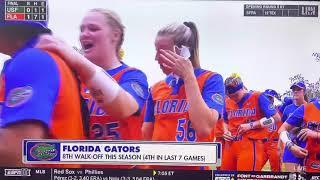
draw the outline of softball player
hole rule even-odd
[[[281,120],[276,122],[268,127],[268,136],[267,140],[264,144],[264,149],[266,156],[266,162],[268,159],[270,164],[272,172],[280,172],[281,170],[281,164],[280,155],[278,147],[278,139],[279,141],[278,134],[278,130],[282,124]],[[275,98],[278,99],[279,99],[279,97],[278,93],[274,90],[270,89],[268,89],[263,92],[263,94],[267,97],[268,97],[272,105],[274,102]]]
[[[50,33],[46,21],[9,21],[5,20],[5,0],[0,0],[0,52],[11,56],[11,59],[6,62],[1,74],[0,101],[1,108],[0,121],[0,166],[25,166],[22,162],[22,154],[21,145],[23,139],[84,139],[84,130],[81,113],[79,84],[73,73],[63,61],[61,57],[54,53],[41,50],[34,47],[39,35],[42,34]],[[79,167],[79,165],[53,165],[56,167]]]
[[[292,90],[293,94],[293,103],[285,108],[283,113],[282,120],[284,122],[292,115],[294,111],[302,105],[307,103],[307,99],[305,98],[306,88],[304,82],[298,82],[293,84],[290,88]],[[303,166],[303,158],[299,158],[295,156],[294,155],[286,146],[283,153],[283,160],[282,160],[285,166],[285,170],[287,171],[294,172],[300,171],[302,166]],[[291,139],[299,146],[304,148],[306,144],[298,139],[296,137],[297,134],[292,132],[291,134],[290,132]],[[298,131],[300,129],[294,128]]]
[[[280,138],[290,152],[295,156],[299,158],[304,158],[304,164],[306,172],[320,172],[320,147],[319,143],[320,139],[319,129],[320,125],[320,101],[314,101],[314,102],[307,104],[302,105],[295,110],[292,115],[288,117],[288,118],[283,124],[279,130]],[[296,135],[299,140],[306,141],[306,147],[301,147],[294,143],[289,134],[289,133],[294,127],[298,127],[303,129]]]
[[[222,170],[254,171],[260,171],[265,163],[264,143],[268,140],[266,138],[268,134],[267,130],[269,126],[278,121],[280,121],[280,117],[277,113],[275,109],[266,96],[256,91],[249,91],[245,89],[240,76],[234,74],[225,80],[225,84],[226,92],[229,98],[226,99],[226,107],[228,130],[224,133],[224,137],[228,142],[224,149],[223,163],[221,169]]]
[[[159,82],[152,86],[147,103],[145,119],[143,127],[143,131],[147,138],[156,141],[196,142],[213,141],[214,137],[213,129],[215,124],[221,115],[224,103],[224,93],[223,80],[220,74],[200,68],[198,41],[198,31],[194,22],[186,22],[179,24],[171,24],[159,30],[155,41],[155,45],[157,52],[156,59],[162,70],[167,76],[165,80]],[[155,167],[153,168],[182,169],[200,169],[197,167]]]

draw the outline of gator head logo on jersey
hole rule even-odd
[[[211,98],[213,101],[221,105],[225,104],[224,103],[224,100],[222,96],[222,95],[215,93],[217,94],[213,94]]]
[[[30,150],[31,157],[37,160],[42,161],[46,161],[54,159],[57,156],[58,152],[55,146],[56,145],[40,143],[39,144],[35,144]]]
[[[269,104],[268,109],[271,110],[275,110],[275,106],[273,104]]]
[[[33,94],[33,90],[31,86],[23,86],[25,87],[20,87],[12,89],[9,93],[7,98],[6,103],[5,101],[7,107],[15,107],[21,105],[25,103],[31,98]]]
[[[135,83],[131,83],[131,87],[139,97],[144,98],[144,93],[142,88],[138,83],[134,82]]]
[[[314,163],[311,163],[311,168],[316,169],[320,169],[320,163],[316,162],[312,162]]]

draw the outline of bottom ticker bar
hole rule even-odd
[[[212,171],[183,170],[148,170],[132,169],[128,170],[122,169],[76,169],[69,168],[65,169],[57,168],[1,168],[0,171],[1,176],[0,177],[1,180],[11,180],[15,179],[32,180],[171,180],[182,179],[205,180],[212,179]]]
[[[180,180],[178,179],[187,180],[235,180],[248,179],[252,180],[271,179],[275,180],[280,179],[298,180],[309,179],[320,179],[320,174],[310,173],[303,174],[286,172],[251,172],[229,171],[221,171],[199,170],[163,170],[151,169],[147,170],[137,169],[94,169],[88,168],[84,169],[60,168],[0,168],[0,180],[20,180],[18,179],[26,180]]]

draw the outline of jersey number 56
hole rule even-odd
[[[178,122],[176,136],[176,141],[185,141],[194,142],[196,139],[196,134],[195,129],[192,128],[191,121],[184,118],[183,119],[179,119]]]

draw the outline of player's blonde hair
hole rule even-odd
[[[243,82],[240,75],[237,73],[232,73],[230,77],[229,75],[228,79],[227,77],[225,81],[225,86],[232,86],[234,87],[240,84],[243,84]]]
[[[125,30],[125,26],[123,25],[120,17],[117,13],[113,11],[108,9],[99,8],[95,8],[93,9],[92,9],[88,12],[97,12],[102,14],[106,18],[106,22],[112,29],[120,32],[120,37],[116,47],[116,51],[119,59],[121,59],[124,57],[121,57],[121,47],[123,43],[124,39]]]
[[[189,47],[191,55],[190,59],[194,68],[199,68],[200,66],[199,53],[199,36],[197,28],[194,22],[185,22],[183,23],[173,23],[166,26],[162,28],[158,31],[157,36],[171,36],[173,39],[175,45],[179,47],[183,45]]]

